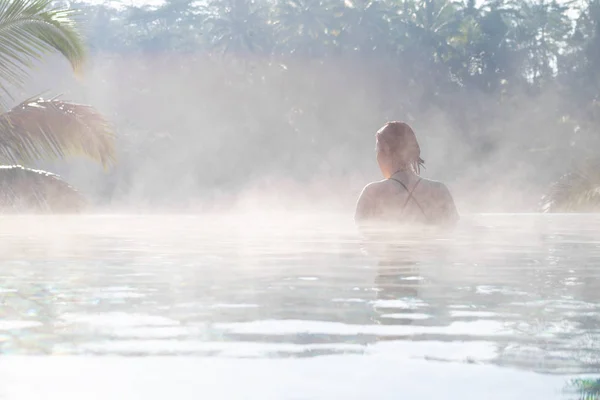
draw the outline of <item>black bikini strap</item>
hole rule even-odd
[[[427,216],[419,203],[413,195],[414,190],[415,190],[421,181],[421,179],[420,178],[414,186],[413,186],[412,190],[409,190],[405,184],[399,180],[392,177],[388,179],[390,179],[395,181],[401,184],[404,189],[408,192],[408,195],[405,202],[402,207],[402,212],[403,212],[411,198],[412,198],[424,216],[427,217]]]

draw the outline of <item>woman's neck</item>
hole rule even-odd
[[[403,167],[396,169],[395,170],[390,176],[391,177],[395,175],[408,176],[415,176],[417,175],[413,170],[411,167],[403,166]]]

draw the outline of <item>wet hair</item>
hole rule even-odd
[[[393,121],[387,123],[377,131],[376,136],[377,145],[380,150],[392,157],[397,158],[407,168],[412,169],[415,173],[419,174],[421,169],[424,165],[424,161],[420,156],[420,148],[414,132],[410,126],[403,122]]]

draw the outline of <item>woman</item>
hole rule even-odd
[[[448,189],[443,183],[421,178],[419,175],[421,166],[425,163],[420,156],[420,148],[413,130],[406,123],[394,121],[386,123],[376,134],[376,141],[377,161],[385,179],[381,181],[370,183],[363,190],[358,200],[355,217],[355,221],[360,225],[371,223],[419,223],[429,225],[445,225],[454,224],[459,218],[453,199]]]

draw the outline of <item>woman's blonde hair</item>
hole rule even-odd
[[[377,131],[376,136],[377,145],[380,150],[392,157],[399,158],[399,161],[408,168],[411,168],[415,173],[419,174],[421,169],[424,165],[424,161],[420,156],[420,147],[417,141],[415,133],[409,125],[403,122],[395,121],[387,123]]]

